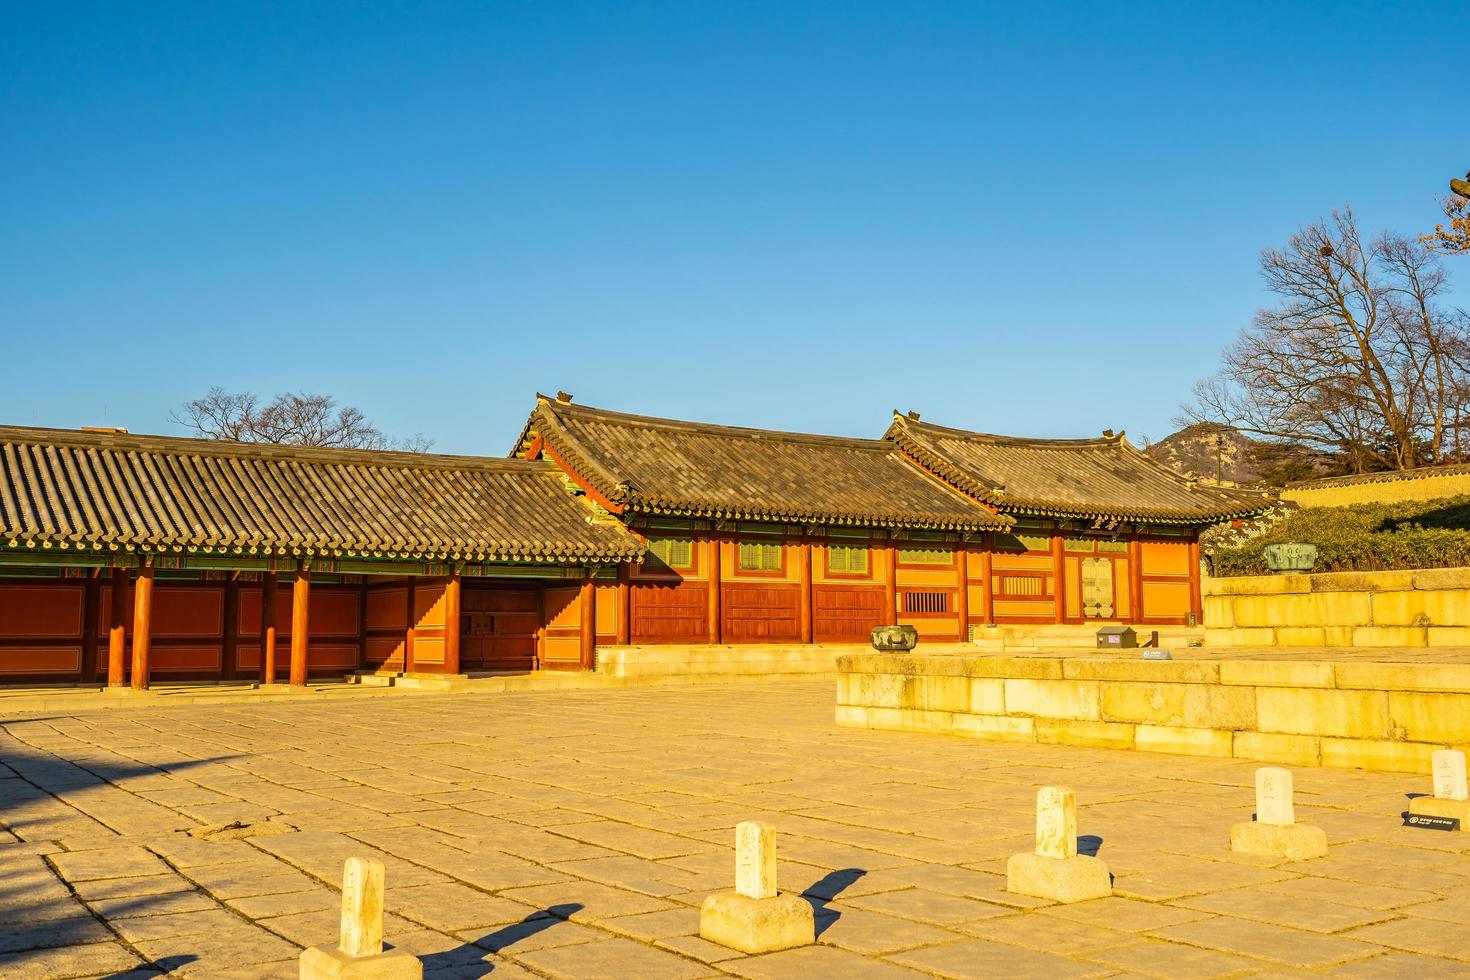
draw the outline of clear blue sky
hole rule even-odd
[[[427,433],[440,451],[502,454],[520,427],[536,390],[568,389],[582,402],[653,414],[830,433],[879,435],[895,406],[946,424],[1029,435],[1093,435],[1106,426],[1162,437],[1190,386],[1261,302],[1256,253],[1345,201],[1370,229],[1428,230],[1448,179],[1470,168],[1463,4],[1322,4],[638,3],[55,3],[4,4],[0,58],[0,421],[36,425],[110,424],[167,433],[169,409],[209,388],[325,391],[361,408],[389,434]],[[1461,297],[1470,291],[1470,258],[1458,262]]]

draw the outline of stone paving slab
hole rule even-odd
[[[1293,863],[1230,853],[1228,827],[1253,811],[1253,763],[836,728],[830,683],[784,683],[335,698],[313,697],[189,706],[160,701],[124,712],[0,712],[0,975],[31,977],[135,976],[294,977],[301,947],[334,940],[342,860],[349,854],[375,856],[387,866],[386,940],[423,958],[427,977],[992,977],[1455,976],[1469,973],[1470,835],[1403,829],[1399,814],[1427,780],[1395,774],[1298,769],[1298,818],[1326,828],[1333,849],[1326,858]],[[699,903],[733,884],[733,824],[747,818],[777,826],[781,888],[804,895],[817,912],[817,946],[748,957],[698,938]],[[1115,873],[1115,897],[1065,907],[1005,892],[1005,858],[1030,847],[1036,786],[1067,784],[1079,793],[1081,835]],[[235,839],[209,840],[186,831],[236,821]]]

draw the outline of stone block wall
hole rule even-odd
[[[1470,664],[1335,663],[1323,661],[1135,661],[1105,658],[929,656],[869,654],[839,658],[836,721],[843,726],[962,735],[997,740],[1075,745],[1247,759],[1293,765],[1316,765],[1427,773],[1436,748],[1470,748]]]
[[[1470,646],[1470,567],[1416,570],[1209,578],[1202,581],[1206,646],[1214,647],[1411,647]]]

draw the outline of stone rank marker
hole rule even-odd
[[[1290,770],[1274,767],[1263,767],[1256,770],[1256,819],[1251,822],[1236,823],[1230,828],[1231,850],[1240,853],[1279,857],[1294,861],[1326,856],[1328,849],[1325,832],[1319,827],[1295,823],[1293,792],[1293,778]]]
[[[1007,865],[1007,891],[1064,903],[1078,902],[1112,895],[1111,875],[1105,862],[1093,856],[1079,855],[1077,849],[1077,807],[1075,793],[1070,789],[1059,787],[1043,787],[1037,792],[1036,815],[1036,840],[1034,852],[1011,855]]]
[[[1431,758],[1433,796],[1421,796],[1410,800],[1409,813],[1418,815],[1453,818],[1460,820],[1460,831],[1470,831],[1470,787],[1467,783],[1466,754],[1460,750],[1445,749],[1433,751]]]
[[[373,859],[350,857],[344,864],[340,936],[338,947],[314,947],[304,950],[299,961],[301,980],[328,980],[333,977],[348,980],[421,980],[424,968],[419,959],[402,949],[383,950],[384,879],[385,871],[382,863]]]
[[[747,820],[736,827],[736,891],[709,895],[701,906],[700,935],[705,940],[750,954],[766,953],[815,943],[815,920],[812,906],[800,896],[778,893],[774,827],[766,824]]]

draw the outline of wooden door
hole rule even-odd
[[[1084,619],[1113,619],[1116,615],[1114,561],[1106,557],[1086,557],[1081,560],[1081,602]]]
[[[537,588],[484,586],[462,585],[461,611],[461,671],[531,671],[534,666],[538,630],[541,624],[538,592]]]

